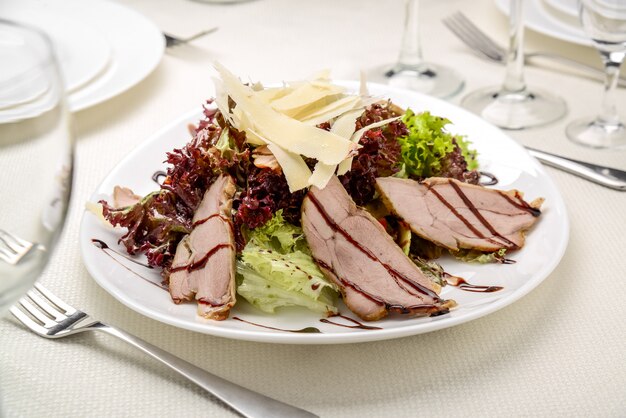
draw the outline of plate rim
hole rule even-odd
[[[81,88],[68,94],[68,105],[71,112],[76,112],[84,110],[105,102],[128,91],[146,78],[158,67],[165,53],[165,40],[161,31],[152,20],[139,12],[123,4],[105,0],[93,0],[91,6],[98,5],[100,7],[111,8],[111,13],[118,17],[120,13],[130,17],[135,21],[133,28],[140,23],[144,28],[146,32],[151,31],[154,35],[154,43],[150,45],[146,44],[141,45],[141,49],[152,53],[148,56],[152,59],[142,59],[141,62],[145,65],[142,71],[137,71],[135,76],[125,82],[119,83],[118,87],[114,89],[110,89],[106,92],[95,96],[88,95],[84,98],[72,99],[72,95],[83,93],[88,90],[92,83],[98,81],[98,79],[106,77],[110,71],[113,76],[120,71],[117,67],[119,64],[119,59],[116,55],[116,45],[111,43],[111,57],[107,67],[89,83]],[[109,43],[111,41],[106,34],[103,34]],[[101,88],[96,88],[97,92]]]
[[[105,102],[128,91],[149,76],[159,65],[165,52],[165,40],[161,31],[152,20],[138,11],[124,4],[109,0],[91,0],[88,5],[80,0],[67,0],[63,2],[44,3],[50,10],[50,14],[67,15],[69,9],[75,15],[80,17],[80,25],[94,26],[94,32],[106,42],[109,47],[109,56],[105,65],[89,80],[71,91],[66,90],[66,101],[70,112],[75,113]],[[132,60],[140,63],[137,69],[129,72],[119,67],[122,65],[129,66],[132,59],[120,60],[119,50],[127,50],[128,39],[122,39],[121,33],[131,27],[133,33],[140,31],[141,37],[132,50],[124,55],[132,56],[138,50],[142,51],[141,59]],[[22,11],[40,10],[41,2],[34,0],[25,1],[12,0],[3,5],[9,13],[12,4]],[[103,15],[110,16],[116,24],[108,24],[110,18],[103,24],[101,19]],[[119,25],[131,21],[123,26],[120,31]]]
[[[557,19],[551,15],[545,16],[547,12],[544,7],[541,0],[529,0],[527,3],[525,13],[524,26],[536,32],[548,37],[562,41],[583,46],[593,46],[592,41],[585,36],[581,29],[581,33],[574,35],[564,33],[558,30],[547,28],[544,24],[528,19],[529,11],[533,10],[536,15],[542,15],[546,19]],[[508,5],[506,0],[494,0],[498,10],[507,17],[509,16]],[[563,22],[563,25],[569,26],[568,24]],[[575,31],[577,28],[572,27]]]
[[[90,238],[86,236],[86,221],[92,214],[85,210],[82,215],[79,233],[81,256],[83,263],[93,280],[110,295],[127,307],[144,316],[178,328],[215,336],[239,340],[269,343],[294,344],[338,344],[368,342],[405,337],[430,332],[455,326],[486,316],[514,303],[529,293],[545,280],[559,265],[568,246],[570,234],[570,223],[565,202],[553,179],[540,163],[528,153],[526,149],[505,132],[476,115],[455,104],[419,93],[395,87],[373,83],[367,85],[387,90],[391,96],[394,92],[413,95],[422,102],[430,102],[451,107],[508,138],[513,146],[526,155],[536,170],[542,174],[542,180],[547,182],[549,187],[556,193],[557,199],[553,202],[563,214],[561,219],[563,234],[554,257],[533,274],[532,278],[511,293],[459,317],[449,317],[442,320],[384,329],[373,332],[361,332],[347,331],[324,334],[301,334],[224,328],[201,322],[191,323],[188,319],[171,317],[138,305],[125,294],[117,292],[106,285],[106,279],[100,276],[100,272],[87,262],[86,243]],[[151,143],[170,130],[193,117],[201,114],[201,109],[196,108],[186,112],[161,128],[140,143],[114,166],[106,175],[90,196],[89,201],[93,201],[103,194],[99,191],[105,182]],[[334,80],[335,83],[352,87],[358,87],[357,81]]]

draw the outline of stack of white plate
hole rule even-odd
[[[535,31],[554,38],[573,43],[590,46],[591,42],[584,32],[578,19],[578,0],[525,0],[525,26]],[[504,13],[508,15],[509,11],[509,0],[495,0],[498,8]]]
[[[125,91],[145,78],[160,63],[165,45],[163,35],[157,27],[141,14],[115,3],[104,0],[92,0],[88,2],[79,0],[1,0],[0,5],[0,14],[2,18],[38,28],[50,37],[54,45],[67,92],[69,108],[74,112],[96,105]],[[46,86],[29,86],[28,92],[18,94],[19,98],[8,97],[0,102],[0,113],[16,112],[26,96],[32,110],[32,101],[45,100]],[[19,61],[2,62],[3,71],[19,70]]]

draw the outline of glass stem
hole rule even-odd
[[[419,28],[419,0],[406,0],[405,5],[406,9],[403,36],[401,48],[397,64],[401,67],[417,67],[422,61],[422,55]]]
[[[523,14],[523,6],[524,0],[511,0],[510,5],[509,38],[509,46],[507,58],[505,78],[502,89],[508,93],[523,92],[526,88],[524,77],[524,60],[523,45],[524,37]]]
[[[605,69],[604,93],[601,108],[601,112],[597,119],[598,123],[605,125],[616,125],[620,124],[615,95],[620,72],[621,65],[626,55],[626,52],[618,52],[600,51]]]

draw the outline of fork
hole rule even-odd
[[[449,29],[464,43],[481,56],[490,60],[501,64],[506,63],[507,55],[507,50],[497,43],[480,29],[461,12],[457,12],[443,19],[443,23]],[[586,64],[557,54],[546,52],[533,52],[524,54],[526,60],[531,60],[534,58],[546,58],[587,71],[599,79],[604,80],[604,71]],[[618,83],[619,86],[626,87],[626,78],[620,77]]]
[[[121,329],[108,325],[92,318],[87,314],[70,306],[39,284],[35,284],[34,289],[29,291],[10,311],[18,320],[37,334],[45,338],[61,338],[85,331],[101,331],[119,338],[161,362],[198,385],[225,403],[245,417],[316,417],[316,415],[304,410],[281,402],[244,388],[210,373],[196,366],[134,336]]]
[[[218,27],[214,27],[200,32],[186,38],[180,38],[170,34],[163,32],[163,35],[166,41],[166,47],[170,48],[176,46],[188,43],[201,37],[209,34],[214,32],[218,30]]]
[[[12,265],[18,264],[22,258],[26,256],[36,245],[20,238],[0,228],[0,260]]]

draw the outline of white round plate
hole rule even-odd
[[[578,0],[544,0],[549,6],[563,13],[573,17],[578,17]]]
[[[47,34],[55,45],[57,57],[64,80],[67,92],[75,91],[96,77],[107,65],[111,57],[111,49],[105,38],[95,30],[79,20],[70,18],[59,12],[45,7],[43,13],[33,13],[33,4],[27,1],[5,0],[2,6],[3,17],[18,22],[38,28]]]
[[[524,22],[525,26],[535,31],[554,38],[581,45],[591,46],[592,42],[585,34],[582,28],[575,19],[569,19],[571,16],[566,19],[561,19],[549,11],[546,4],[541,0],[528,0],[524,2],[525,4],[525,18]],[[508,16],[509,14],[509,0],[495,0],[496,5],[501,12]]]
[[[554,183],[542,166],[517,143],[500,130],[471,113],[452,104],[417,93],[380,85],[369,84],[372,95],[391,98],[394,103],[419,111],[427,110],[450,119],[454,124],[453,132],[465,134],[479,152],[481,169],[497,175],[500,189],[516,188],[523,191],[528,200],[544,196],[543,214],[528,235],[523,249],[510,255],[517,263],[481,265],[462,263],[449,257],[439,260],[449,273],[462,276],[472,284],[502,286],[503,290],[492,293],[472,293],[450,286],[443,287],[442,297],[457,300],[458,306],[446,314],[434,317],[412,318],[396,315],[367,325],[382,328],[377,330],[352,329],[320,322],[320,315],[301,309],[285,309],[274,315],[262,313],[240,298],[226,321],[203,320],[197,316],[195,303],[175,305],[171,300],[168,292],[153,284],[160,283],[159,272],[135,264],[117,254],[98,248],[91,240],[101,240],[120,253],[125,251],[116,242],[125,230],[109,228],[90,212],[83,214],[79,239],[84,262],[89,272],[100,286],[125,305],[146,316],[177,327],[228,338],[275,343],[316,344],[350,343],[397,338],[436,330],[460,324],[483,316],[509,305],[529,292],[545,279],[558,264],[567,246],[569,231],[568,219],[564,203]],[[190,138],[187,125],[199,121],[202,107],[198,108],[166,126],[132,152],[115,167],[95,191],[90,200],[110,199],[110,194],[116,184],[128,187],[143,196],[159,187],[151,178],[156,171],[163,170],[165,153],[186,143]],[[237,317],[256,324],[287,330],[297,330],[307,327],[317,327],[322,333],[296,333],[269,329],[232,319]],[[357,319],[341,302],[340,310],[343,315]],[[358,92],[358,82],[344,82],[346,86]],[[330,320],[348,325],[355,325],[336,317]]]
[[[53,41],[57,41],[57,50],[69,93],[68,100],[70,110],[74,112],[96,105],[122,93],[142,80],[154,70],[162,58],[165,46],[164,38],[160,30],[144,16],[120,4],[104,0],[92,0],[88,2],[80,0],[3,0],[0,4],[0,15],[4,18],[24,21],[24,16],[31,16],[25,21],[50,32]]]

